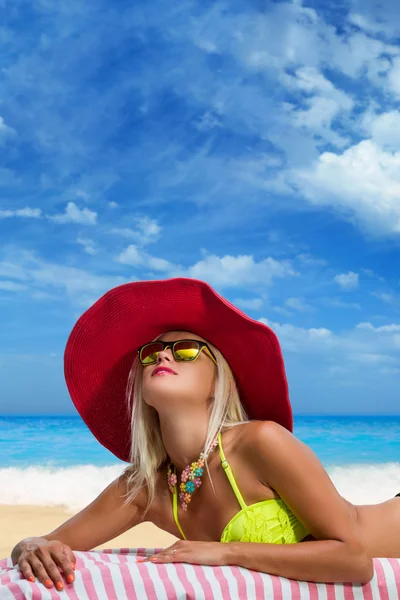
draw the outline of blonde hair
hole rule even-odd
[[[143,368],[137,356],[134,361],[129,374],[126,394],[126,398],[131,416],[131,439],[130,464],[122,474],[126,479],[127,492],[125,498],[124,505],[130,504],[143,488],[147,487],[147,505],[144,514],[148,511],[155,497],[155,481],[157,472],[167,459],[167,455],[162,440],[158,414],[156,410],[145,403],[142,392]],[[213,401],[210,406],[210,417],[203,452],[207,453],[213,441],[222,428],[229,428],[248,421],[248,417],[240,400],[234,376],[226,360],[220,351],[207,341],[217,361],[215,387]]]

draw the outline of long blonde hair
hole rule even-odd
[[[140,491],[145,487],[147,488],[147,505],[144,514],[148,511],[155,497],[155,483],[157,470],[167,461],[167,454],[162,441],[158,412],[144,401],[142,392],[143,368],[136,356],[129,374],[126,395],[126,399],[131,417],[131,439],[130,464],[121,475],[126,477],[127,492],[125,498],[124,505],[131,503]],[[207,341],[217,360],[214,396],[210,408],[210,415],[203,453],[207,452],[216,436],[222,428],[229,428],[248,421],[248,417],[240,399],[234,376],[226,360],[220,351]]]

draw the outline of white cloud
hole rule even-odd
[[[263,304],[263,300],[260,298],[250,298],[246,299],[242,298],[238,298],[234,300],[234,304],[238,306],[244,310],[259,310],[262,308]]]
[[[142,267],[165,273],[168,273],[176,269],[176,266],[166,260],[152,256],[146,252],[134,245],[130,245],[117,257],[117,261],[123,264]]]
[[[86,238],[82,238],[78,237],[76,241],[77,244],[81,245],[86,253],[91,255],[95,255],[98,251],[93,240]]]
[[[361,271],[371,278],[377,279],[382,282],[386,281],[385,280],[384,278],[377,274],[372,270],[368,268],[361,268]]]
[[[372,294],[383,302],[387,304],[395,304],[396,300],[396,298],[394,294],[385,292],[372,292]]]
[[[24,252],[13,252],[6,261],[0,261],[0,275],[4,275],[10,279],[16,279],[25,283],[20,289],[28,289],[35,298],[43,298],[43,294],[53,294],[57,293],[62,297],[66,296],[75,304],[86,307],[104,293],[111,288],[133,279],[132,278],[110,275],[99,275],[83,269],[50,262],[40,259],[34,253]],[[17,281],[14,286],[19,285]]]
[[[284,353],[288,353],[317,355],[326,367],[328,373],[332,375],[338,373],[341,368],[348,369],[350,360],[352,364],[351,370],[358,368],[362,369],[376,367],[400,365],[400,325],[394,325],[375,327],[370,323],[360,323],[352,329],[338,334],[324,327],[306,329],[289,324],[277,323],[263,318],[259,320],[269,326],[277,335],[282,346]]]
[[[334,333],[330,330],[326,328],[312,328],[308,329],[295,326],[291,324],[283,324],[271,321],[261,317],[260,321],[270,327],[277,335],[283,347],[286,351],[297,352],[317,352],[334,347],[337,343],[337,339]]]
[[[117,208],[119,206],[117,202],[113,201],[109,201],[108,204],[109,207],[112,208]]]
[[[6,125],[3,117],[0,116],[0,146],[4,146],[7,141],[12,138],[16,136],[16,131],[12,128]]]
[[[400,112],[395,110],[378,114],[370,111],[366,112],[362,120],[362,125],[364,130],[373,140],[377,145],[383,148],[395,151],[399,149],[400,145]]]
[[[146,217],[136,218],[136,228],[134,229],[123,227],[115,227],[110,230],[110,233],[116,235],[131,239],[135,241],[137,245],[142,246],[155,242],[159,237],[162,230],[161,226],[158,224],[157,220]]]
[[[391,88],[394,93],[400,98],[400,55],[392,60],[392,68],[388,76],[388,81]]]
[[[222,127],[222,124],[218,116],[210,111],[207,111],[199,117],[195,123],[196,128],[201,131],[208,131],[213,129]]]
[[[344,301],[340,298],[331,297],[327,297],[322,299],[322,304],[325,306],[333,308],[350,309],[361,310],[361,308],[360,304],[356,303],[348,302]]]
[[[348,20],[351,24],[355,25],[368,33],[375,34],[382,32],[387,32],[388,28],[385,23],[376,21],[376,20],[372,21],[364,15],[359,13],[350,13],[348,16]]]
[[[218,287],[241,287],[255,285],[265,286],[270,284],[274,278],[292,277],[298,274],[287,260],[278,261],[269,257],[258,262],[250,255],[240,255],[236,257],[228,255],[221,257],[214,255],[208,255],[193,265],[186,268],[163,259],[152,256],[135,245],[129,245],[116,259],[119,263],[135,266],[139,266],[149,269],[162,272],[170,277],[188,277],[207,281],[210,285]]]
[[[291,309],[300,312],[306,312],[314,310],[312,306],[306,303],[302,298],[296,297],[291,297],[286,300],[285,303],[286,306]]]
[[[346,218],[356,223],[369,232],[376,234],[400,234],[400,152],[390,153],[381,149],[372,141],[367,140],[351,147],[341,154],[324,152],[312,167],[293,172],[293,181],[309,202],[317,206],[331,206]]]
[[[290,116],[295,127],[308,130],[313,134],[317,134],[336,145],[341,146],[347,143],[347,138],[344,138],[331,128],[333,122],[338,116],[343,117],[345,112],[350,112],[354,106],[354,102],[350,96],[343,91],[338,89],[315,67],[300,67],[293,75],[283,74],[282,81],[291,89],[306,94],[294,104],[285,103],[284,108]]]
[[[157,239],[161,232],[161,228],[155,219],[152,219],[146,216],[138,219],[137,224],[139,230],[145,238],[153,240]]]
[[[21,291],[26,289],[26,286],[16,282],[4,280],[0,280],[0,290],[8,291],[12,292],[17,291]]]
[[[97,213],[86,208],[81,209],[73,202],[69,202],[65,210],[64,214],[48,216],[48,218],[56,222],[61,224],[68,223],[74,223],[86,225],[92,225],[96,223],[97,219]]]
[[[90,197],[90,194],[82,190],[77,190],[76,195],[81,198],[85,201],[88,201]]]
[[[209,282],[212,286],[231,287],[239,287],[258,284],[263,286],[271,284],[272,280],[275,278],[291,277],[297,275],[288,260],[278,261],[270,257],[257,262],[254,259],[252,255],[240,255],[236,257],[228,255],[221,257],[214,255],[210,255],[187,269],[187,275],[191,277]]]
[[[271,310],[286,317],[292,317],[293,315],[294,314],[290,311],[282,307],[278,306],[273,306],[272,305]]]
[[[399,51],[396,45],[392,45],[371,37],[363,32],[356,32],[346,36],[335,35],[331,40],[331,44],[325,49],[333,53],[329,60],[329,66],[353,78],[357,78],[365,74],[370,80],[374,84],[382,83],[380,79],[376,77],[380,72],[385,70],[384,64],[389,68],[390,62],[385,58],[398,55]]]
[[[32,208],[26,207],[22,209],[12,210],[0,210],[0,218],[22,217],[29,218],[40,218],[42,213],[41,209],[37,208]]]
[[[362,329],[374,332],[375,333],[387,333],[391,334],[394,332],[400,332],[400,324],[393,324],[376,327],[374,326],[369,322],[362,322],[357,325],[357,329]]]
[[[339,284],[342,289],[346,290],[350,290],[355,289],[359,287],[359,275],[351,271],[346,274],[340,274],[335,276],[335,281]]]
[[[325,266],[328,264],[326,260],[319,258],[315,257],[308,253],[302,253],[296,256],[297,259],[304,264],[310,266]]]
[[[400,359],[389,355],[366,352],[362,352],[364,353],[349,354],[349,359],[356,362],[370,365],[382,364],[380,363],[389,364],[400,364]]]

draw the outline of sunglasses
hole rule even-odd
[[[138,349],[139,359],[142,365],[146,366],[154,364],[157,362],[160,352],[170,347],[175,361],[180,362],[193,362],[198,358],[202,350],[217,364],[216,358],[207,344],[198,340],[186,339],[175,341],[156,341],[145,344]]]

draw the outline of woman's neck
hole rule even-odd
[[[182,471],[185,467],[198,459],[200,454],[203,450],[206,439],[207,431],[209,420],[209,416],[203,406],[197,409],[191,406],[189,411],[185,413],[181,408],[176,414],[171,414],[171,410],[166,414],[159,414],[161,433],[165,449],[172,463],[174,464],[178,471]]]

